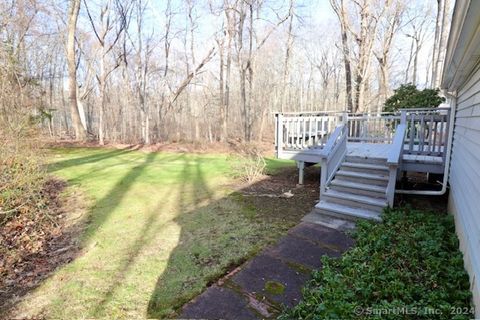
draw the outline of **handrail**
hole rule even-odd
[[[401,112],[403,111],[410,112],[414,112],[431,111],[440,111],[447,110],[450,108],[440,107],[434,107],[436,108],[430,107],[426,107],[422,108],[404,108],[397,110]]]
[[[401,123],[396,128],[395,135],[388,154],[387,159],[387,163],[389,170],[389,178],[386,190],[386,195],[387,201],[390,207],[393,207],[394,202],[395,188],[396,182],[397,172],[400,166],[401,161],[404,148],[404,141],[407,127],[405,123]]]
[[[327,142],[324,147],[319,153],[321,157],[329,158],[328,157],[328,156],[336,144],[337,141],[342,134],[343,130],[345,129],[345,125],[341,125],[337,126],[333,132],[328,139]]]
[[[302,111],[298,112],[272,112],[273,115],[276,115],[281,114],[286,116],[293,115],[311,115],[336,114],[340,114],[343,112],[339,111]]]
[[[340,166],[347,152],[347,148],[346,145],[348,133],[348,127],[343,124],[336,127],[336,128],[329,138],[326,144],[319,154],[321,158],[320,195],[321,197],[325,191],[327,186],[334,176],[336,172]]]
[[[394,137],[391,148],[390,148],[387,159],[387,165],[398,165],[400,160],[401,155],[404,147],[404,142],[406,131],[406,124],[399,124],[396,128],[395,136]]]

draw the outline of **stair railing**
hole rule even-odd
[[[320,191],[320,196],[322,196],[325,191],[327,186],[333,178],[336,172],[340,166],[347,152],[347,147],[348,127],[344,124],[343,124],[336,127],[334,131],[330,136],[327,142],[324,147],[319,154],[321,158],[320,165],[321,163]]]
[[[402,111],[401,124],[397,125],[395,132],[394,138],[389,151],[387,159],[387,165],[389,169],[389,178],[386,191],[386,196],[389,207],[393,207],[394,202],[395,188],[398,169],[400,168],[404,149],[404,142],[407,126],[405,122],[406,118],[406,115],[404,111]]]

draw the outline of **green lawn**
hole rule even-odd
[[[124,150],[68,148],[52,150],[50,170],[51,174],[65,179],[89,198],[87,223],[81,239],[82,252],[71,263],[62,267],[24,300],[17,308],[22,316],[44,315],[49,318],[136,318],[173,316],[175,310],[204,289],[206,285],[232,267],[277,238],[298,221],[299,216],[266,216],[258,213],[247,199],[234,190],[230,164],[234,158],[226,155],[206,155],[163,153],[148,153]],[[274,172],[293,163],[268,160],[269,171]]]

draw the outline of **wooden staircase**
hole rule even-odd
[[[355,220],[360,218],[381,221],[380,215],[384,208],[388,206],[388,202],[386,194],[389,180],[389,169],[387,165],[387,159],[377,158],[366,158],[346,156],[334,177],[327,186],[325,191],[322,195],[320,201],[316,206],[315,213],[332,217],[350,220]]]

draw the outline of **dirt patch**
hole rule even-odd
[[[319,177],[320,169],[317,167],[310,167],[305,169],[305,180],[303,186],[298,186],[298,170],[293,167],[288,167],[280,170],[273,175],[265,176],[265,178],[251,185],[244,186],[237,191],[257,215],[264,219],[280,219],[286,221],[286,228],[298,223],[301,218],[308,213],[319,199]]]
[[[0,245],[2,249],[2,254],[0,258],[0,318],[8,316],[8,312],[19,302],[24,295],[37,286],[57,268],[73,260],[78,254],[79,242],[78,237],[83,228],[86,209],[86,199],[77,191],[72,189],[66,190],[67,183],[58,179],[50,179],[45,183],[42,193],[45,207],[38,209],[43,210],[35,215],[27,214],[19,215],[0,228]],[[47,222],[40,222],[39,215],[45,215],[42,220]]]
[[[435,195],[437,196],[427,195],[395,194],[395,204],[400,207],[405,205],[410,206],[413,208],[420,208],[437,212],[446,212],[448,203],[448,191],[444,195]],[[413,173],[409,172],[406,176],[403,176],[401,180],[397,185],[397,189],[427,191],[440,191],[442,187],[438,182],[443,180],[443,175],[436,175],[432,174],[428,176],[426,173]]]

